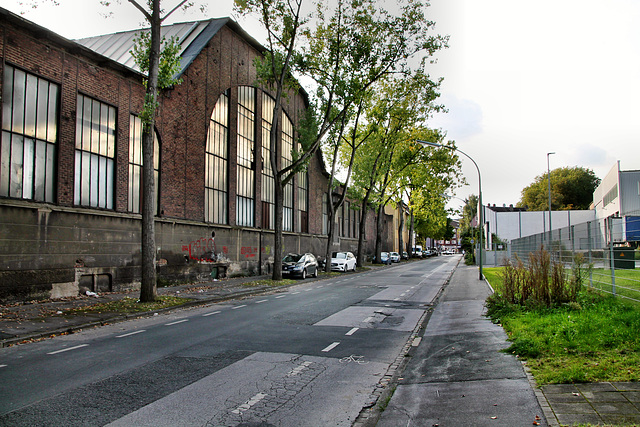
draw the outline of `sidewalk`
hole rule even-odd
[[[549,385],[538,389],[534,380],[515,356],[499,351],[509,346],[504,330],[484,316],[484,303],[491,290],[486,282],[478,280],[476,267],[458,265],[426,326],[425,332],[398,380],[398,385],[386,409],[381,415],[377,427],[412,426],[521,426],[542,425],[554,426],[579,424],[640,426],[640,383],[612,383]]]
[[[108,312],[66,315],[67,310],[128,298],[139,298],[139,290],[129,292],[105,293],[94,296],[80,296],[49,300],[0,305],[0,348],[24,342],[67,333],[128,319],[153,315],[154,311],[129,314]],[[179,310],[193,306],[222,301],[252,295],[276,292],[294,285],[277,287],[261,286],[247,287],[244,283],[270,278],[270,276],[252,276],[227,279],[196,284],[191,284],[158,288],[158,295],[170,295],[186,298],[190,300],[184,304],[160,311]],[[306,278],[306,282],[319,279]],[[382,268],[374,265],[368,268]]]

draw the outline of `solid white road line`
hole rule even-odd
[[[202,316],[205,317],[221,313],[221,311],[215,311],[213,312],[207,313]]]
[[[341,343],[339,342],[335,342],[333,343],[322,350],[322,352],[328,352],[335,348],[336,347]]]
[[[139,330],[137,331],[136,331],[128,333],[121,335],[115,337],[117,338],[121,338],[130,336],[145,332],[147,331],[145,330]]]
[[[170,326],[182,323],[187,322],[190,320],[188,319],[184,319],[182,320],[176,321],[169,323],[165,324],[165,326]]]
[[[69,351],[74,350],[88,346],[88,344],[83,344],[81,345],[80,345],[72,347],[59,350],[47,353],[49,355],[53,355]]]
[[[359,328],[355,327],[354,327],[345,334],[346,336],[350,336],[354,334],[355,332],[359,330]]]

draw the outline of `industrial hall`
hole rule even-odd
[[[0,146],[0,300],[67,297],[86,291],[99,292],[119,291],[139,288],[141,269],[141,215],[142,127],[140,117],[145,95],[144,77],[135,64],[131,54],[137,30],[71,41],[0,7],[0,95],[2,100]],[[286,94],[281,117],[273,117],[273,94],[257,83],[254,61],[266,50],[230,18],[221,18],[163,26],[163,36],[178,40],[180,47],[180,83],[160,95],[155,132],[156,253],[158,277],[169,282],[201,281],[213,278],[267,274],[272,267],[275,208],[273,171],[270,166],[269,134],[272,124],[278,121],[282,148],[280,163],[290,162],[297,145],[297,125],[310,103],[304,89]],[[328,175],[320,150],[285,188],[283,219],[285,253],[325,254],[328,230]],[[333,250],[357,251],[360,205],[353,201],[345,203],[336,216],[336,237],[332,243]],[[372,212],[365,227],[365,255],[373,255],[377,225]],[[392,216],[383,214],[382,246],[392,250],[394,232]]]

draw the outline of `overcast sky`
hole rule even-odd
[[[433,77],[444,77],[441,101],[449,110],[449,114],[436,116],[430,125],[447,131],[447,139],[455,140],[458,148],[473,158],[479,166],[482,178],[483,202],[500,206],[518,203],[522,189],[547,170],[547,153],[556,152],[550,158],[550,168],[579,166],[591,169],[602,179],[619,159],[623,170],[640,170],[640,28],[640,0],[536,0],[432,0],[426,15],[436,22],[437,33],[450,36],[449,48],[438,54],[438,64],[430,71]],[[113,10],[114,18],[106,19],[99,14],[105,11],[96,0],[59,0],[60,6],[46,6],[24,12],[23,17],[70,39],[133,29],[141,25],[140,13],[125,1]],[[170,23],[213,17],[232,16],[232,0],[210,2],[207,14],[176,14]],[[462,170],[470,184],[456,191],[455,197],[462,198],[478,193],[478,176],[475,167],[465,157]],[[256,22],[234,16],[248,33],[260,40],[262,32]],[[2,6],[17,13],[25,9],[18,0],[3,1]],[[454,198],[449,205],[456,208],[463,203]]]

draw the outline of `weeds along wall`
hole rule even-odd
[[[585,284],[602,292],[640,302],[640,267],[640,261],[636,261],[637,247],[640,240],[640,215],[636,216],[612,217],[601,220],[596,220],[521,238],[512,240],[510,247],[512,261],[518,259],[527,265],[530,254],[543,248],[549,252],[554,260],[563,263],[569,272],[577,264],[582,264],[587,275]]]

